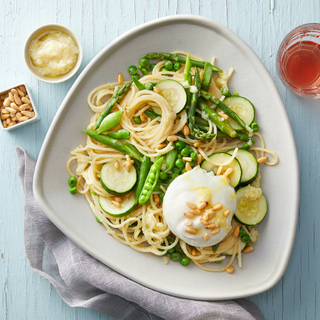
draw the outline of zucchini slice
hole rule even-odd
[[[231,256],[233,252],[233,248],[231,248],[226,251],[220,254],[222,255]],[[241,251],[243,251],[247,244],[247,243],[241,241]]]
[[[209,156],[209,159],[215,162],[218,165],[214,165],[206,160],[202,162],[201,167],[203,169],[209,172],[212,171],[216,174],[216,172],[220,166],[219,163],[224,163],[228,161],[232,157],[230,154],[221,152],[222,153],[216,153]],[[231,163],[225,166],[223,166],[223,172],[229,168],[229,167],[233,169],[233,172],[229,175],[230,181],[230,186],[234,188],[239,184],[241,180],[242,172],[241,166],[238,160],[236,158],[231,161]]]
[[[267,212],[267,202],[265,197],[262,192],[259,198],[253,195],[261,188],[256,188],[249,185],[240,189],[236,192],[236,196],[237,204],[236,211],[234,217],[239,223],[246,225],[256,225],[261,222],[264,218]]]
[[[168,102],[171,107],[176,114],[180,113],[185,108],[187,100],[187,96],[186,92],[184,88],[180,83],[176,81],[171,79],[167,79],[159,82],[156,85],[157,88],[160,89],[160,95],[164,97]],[[161,116],[162,113],[161,108],[153,106],[152,108],[154,112]]]
[[[240,164],[242,169],[242,174],[240,182],[240,184],[244,186],[245,185],[249,184],[253,181],[254,181],[258,173],[258,164],[256,159],[253,154],[249,151],[240,148],[237,152],[236,157]],[[235,149],[228,150],[228,154],[232,155]]]
[[[249,126],[254,121],[255,115],[255,109],[251,102],[247,99],[243,97],[237,96],[232,96],[223,100],[223,103],[229,107],[232,110]],[[244,129],[237,123],[232,119],[229,117],[228,121],[230,125],[235,129],[233,130],[241,131]],[[221,109],[217,108],[217,112],[221,111]]]
[[[120,167],[117,171],[114,166],[114,162],[109,162],[104,165],[101,170],[100,175],[100,181],[103,188],[109,193],[115,195],[123,195],[127,193],[132,190],[137,180],[137,172],[134,166],[132,166],[130,172],[127,172],[126,168],[122,165],[127,161],[125,160],[118,160],[120,164]]]
[[[131,213],[135,208],[135,194],[133,191],[129,198],[123,200],[123,201],[120,208],[115,206],[112,202],[112,198],[108,198],[100,196],[99,197],[99,204],[102,210],[108,214],[114,217],[122,217],[127,215]]]

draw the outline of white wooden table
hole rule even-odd
[[[293,129],[299,154],[301,177],[301,199],[300,212],[296,238],[291,258],[285,275],[273,289],[259,295],[250,297],[261,309],[266,319],[320,319],[320,272],[320,232],[319,163],[317,159],[320,155],[319,134],[320,102],[300,99],[286,90],[276,74],[275,59],[278,46],[285,35],[292,29],[301,24],[311,22],[320,22],[320,2],[313,0],[255,0],[230,0],[210,1],[172,0],[168,1],[154,0],[121,0],[71,1],[55,0],[50,1],[30,0],[0,0],[0,89],[21,82],[27,82],[41,117],[40,121],[12,132],[0,132],[0,220],[1,224],[0,239],[0,295],[1,299],[0,312],[0,319],[48,319],[52,320],[75,319],[114,319],[90,310],[79,308],[71,308],[63,302],[52,285],[31,270],[25,256],[23,242],[23,214],[24,200],[17,174],[17,163],[14,146],[19,145],[26,149],[36,159],[47,130],[61,102],[74,81],[75,77],[62,84],[52,85],[46,84],[35,79],[26,68],[23,61],[23,46],[26,38],[38,25],[54,22],[64,24],[76,32],[83,44],[84,57],[80,72],[96,54],[111,41],[124,32],[140,24],[163,16],[188,13],[204,16],[217,21],[234,31],[248,43],[263,61],[276,83],[286,106]]]

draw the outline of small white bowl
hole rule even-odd
[[[42,26],[41,26],[32,32],[25,42],[24,51],[24,59],[27,66],[30,71],[35,77],[41,81],[48,83],[60,83],[65,81],[71,78],[78,70],[82,62],[83,56],[83,52],[81,43],[79,39],[75,33],[70,29],[60,24],[47,24]],[[76,63],[72,70],[65,74],[65,75],[53,78],[54,77],[49,77],[43,76],[36,72],[33,66],[29,53],[29,47],[32,41],[38,37],[42,34],[48,31],[61,31],[68,34],[73,38],[77,45],[79,50],[78,58]]]
[[[3,120],[0,121],[0,125],[3,130],[6,131],[14,130],[20,128],[24,126],[35,122],[39,120],[40,120],[40,118],[35,106],[35,105],[29,90],[26,84],[24,83],[20,83],[16,85],[3,90],[0,92],[0,96],[7,93],[12,89],[16,88],[23,85],[25,87],[26,91],[26,93],[29,97],[33,111],[35,114],[36,115],[32,118],[23,122],[18,123],[10,127],[4,127],[2,122]]]

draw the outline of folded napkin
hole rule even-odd
[[[16,148],[18,160],[18,172],[25,198],[24,230],[24,238],[26,255],[31,267],[35,272],[49,280],[54,286],[63,300],[71,307],[85,307],[116,318],[120,320],[159,320],[163,319],[170,320],[185,320],[194,319],[199,320],[218,319],[251,320],[256,319],[260,320],[264,318],[258,307],[253,303],[244,299],[214,302],[189,300],[166,295],[147,288],[121,275],[95,259],[78,247],[63,234],[46,216],[36,202],[33,193],[33,179],[36,162],[20,147]]]

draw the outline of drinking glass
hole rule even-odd
[[[277,57],[277,72],[281,80],[285,86],[298,96],[316,99],[320,98],[320,24],[316,23],[304,24],[292,30],[283,40],[278,50]]]

